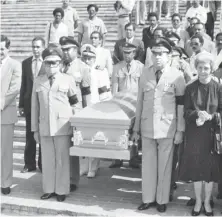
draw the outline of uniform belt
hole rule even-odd
[[[129,14],[123,14],[118,16],[120,17],[118,18],[122,18],[129,17]]]

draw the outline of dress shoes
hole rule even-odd
[[[201,208],[198,212],[193,209],[191,213],[192,216],[199,216],[201,212]]]
[[[207,212],[203,204],[203,210],[205,215],[208,216],[214,216],[214,215],[213,211],[209,212]]]
[[[113,161],[111,165],[110,164],[109,168],[121,168],[119,167],[123,166],[123,161],[121,160],[117,160]]]
[[[58,202],[62,202],[65,201],[66,197],[66,195],[57,195],[57,200]]]
[[[167,207],[166,208],[166,204],[157,204],[157,211],[162,213],[165,212]]]
[[[150,203],[142,203],[137,209],[141,211],[144,210],[149,209],[151,207]]]
[[[70,184],[70,192],[73,192],[77,190],[77,186],[74,184]]]
[[[6,187],[8,188],[1,188],[1,193],[5,195],[6,195],[10,194],[11,190],[10,187]]]
[[[46,200],[51,198],[52,197],[56,196],[56,194],[54,193],[46,193],[42,195],[41,198],[42,200]]]
[[[31,168],[29,168],[25,166],[21,171],[21,173],[25,173],[29,172],[36,171],[36,168],[35,167]]]

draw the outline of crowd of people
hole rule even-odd
[[[142,202],[137,210],[146,210],[155,205],[158,212],[166,212],[168,202],[173,200],[173,195],[178,180],[193,183],[195,196],[188,201],[187,206],[193,206],[191,216],[198,216],[203,209],[206,216],[213,216],[213,206],[212,191],[214,184],[218,184],[218,192],[217,199],[222,199],[222,59],[222,31],[215,34],[213,23],[218,19],[216,15],[220,5],[220,1],[203,1],[202,6],[198,0],[187,1],[188,9],[183,19],[179,13],[179,1],[142,1],[122,0],[115,2],[114,7],[117,13],[118,19],[117,25],[118,39],[115,44],[113,54],[106,47],[106,37],[109,33],[102,19],[96,16],[99,11],[98,5],[93,4],[87,5],[88,18],[80,22],[77,11],[71,7],[69,0],[62,0],[62,8],[56,8],[53,12],[54,20],[47,24],[44,37],[34,37],[31,43],[33,55],[29,57],[20,63],[10,57],[10,38],[1,34],[1,192],[6,195],[11,193],[13,163],[12,157],[14,126],[18,119],[16,109],[16,98],[19,93],[19,113],[26,119],[26,144],[24,154],[24,167],[21,172],[26,173],[36,170],[36,144],[39,144],[39,156],[37,165],[42,173],[43,200],[55,197],[61,202],[65,200],[67,195],[78,188],[80,176],[87,175],[88,179],[97,176],[100,160],[93,158],[86,158],[87,166],[83,167],[78,156],[69,156],[69,149],[72,145],[72,130],[69,121],[70,117],[86,107],[99,102],[109,100],[114,95],[122,91],[138,91],[134,126],[132,130],[131,140],[140,141],[142,145],[142,162],[136,161],[129,161],[129,166],[136,168],[142,163]],[[163,7],[165,16],[171,16],[172,28],[164,28],[160,19]],[[137,38],[135,32],[138,25],[146,25],[145,18],[147,9],[148,27],[144,26],[142,33],[142,38]],[[132,23],[132,10],[135,4],[140,15],[136,20],[136,24]],[[119,168],[124,162],[120,159],[112,162],[109,168]],[[177,13],[171,14],[170,9],[173,4]]]

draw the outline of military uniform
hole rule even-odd
[[[70,189],[70,172],[69,149],[71,145],[71,141],[72,129],[69,120],[74,113],[73,106],[78,102],[75,81],[72,76],[57,72],[54,77],[53,83],[47,74],[37,77],[33,86],[32,103],[32,110],[31,114],[32,118],[31,125],[32,123],[32,130],[35,134],[39,132],[42,149],[42,169],[43,191],[48,194],[55,193],[59,195],[65,195],[69,193]],[[45,61],[49,61],[45,57]]]
[[[142,197],[143,203],[148,204],[155,201],[160,205],[167,204],[169,201],[170,186],[172,166],[175,133],[184,131],[183,107],[181,103],[185,88],[185,81],[182,73],[179,72],[176,68],[172,68],[168,63],[162,70],[162,76],[157,81],[157,73],[156,66],[144,67],[143,72],[140,79],[139,88],[136,111],[136,118],[134,128],[134,132],[140,132],[142,139]],[[146,209],[149,207],[142,205],[137,209],[141,210]],[[152,49],[156,48],[154,45]]]
[[[17,117],[16,102],[16,97],[19,93],[21,82],[21,77],[22,73],[21,64],[15,60],[9,57],[2,60],[1,67],[1,125],[1,188],[8,188],[12,185],[13,165],[13,146],[14,126],[18,119]]]
[[[107,70],[105,68],[102,70],[96,68],[96,62],[94,64],[94,65],[90,67],[90,69],[89,73],[87,73],[83,74],[81,85],[81,89],[83,100],[84,107],[103,101],[108,100],[111,98],[110,86],[109,74]],[[87,174],[88,178],[94,178],[99,167],[100,159],[96,158],[86,158],[85,161],[87,162],[80,162],[82,163],[80,171],[80,175],[82,175]],[[82,46],[81,51],[82,56],[86,56],[90,57],[95,58],[95,61],[96,61],[96,48],[89,44],[86,44]]]

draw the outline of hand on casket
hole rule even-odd
[[[133,131],[132,135],[131,136],[130,140],[133,141],[137,142],[140,138],[140,136],[138,132]]]

